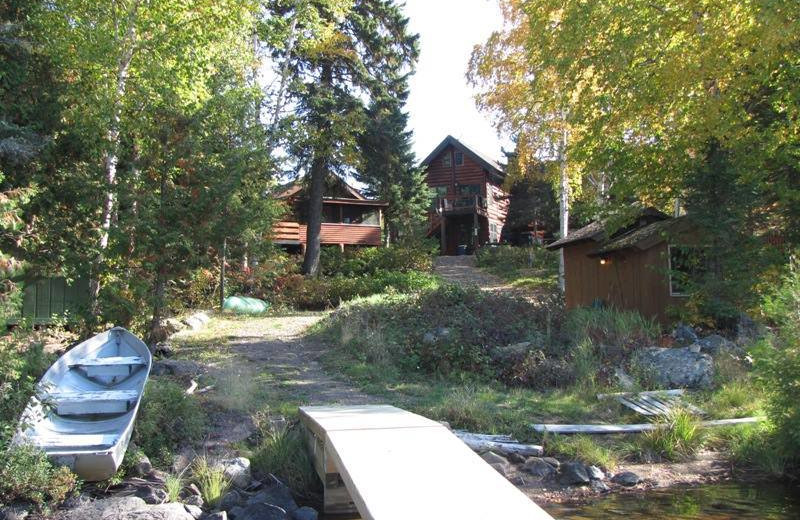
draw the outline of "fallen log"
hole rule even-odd
[[[512,454],[516,454],[523,457],[540,456],[544,453],[542,446],[521,443],[507,435],[495,435],[479,434],[456,430],[452,432],[468,446],[474,451],[479,452],[492,451],[499,454],[507,456]]]
[[[659,423],[632,424],[532,424],[531,426],[534,431],[545,433],[574,434],[578,433],[599,434],[639,433],[667,427],[668,423]],[[756,423],[764,420],[764,417],[749,417],[745,418],[701,421],[700,425],[704,427],[712,427]]]

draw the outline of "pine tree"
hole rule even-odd
[[[364,131],[359,137],[359,146],[363,160],[356,179],[367,185],[367,194],[388,202],[389,206],[386,215],[386,242],[391,243],[410,234],[424,224],[431,199],[430,190],[427,185],[424,172],[416,163],[412,147],[413,132],[406,130],[408,122],[408,114],[403,112],[402,106],[406,98],[406,92],[401,97],[375,100],[367,110],[367,123]]]
[[[307,175],[309,184],[308,224],[303,272],[308,275],[318,274],[319,266],[322,201],[325,182],[330,175],[342,175],[353,169],[361,161],[356,139],[365,125],[365,101],[402,96],[402,84],[395,81],[398,70],[410,67],[417,57],[416,36],[408,34],[408,22],[395,0],[357,0],[348,5],[334,0],[296,2],[275,1],[270,6],[273,12],[279,12],[282,5],[288,10],[303,10],[307,15],[297,18],[296,30],[302,32],[311,19],[316,26],[322,19],[332,27],[326,38],[312,46],[293,46],[290,56],[282,56],[286,51],[278,51],[276,58],[287,63],[294,79],[287,92],[297,106],[291,152]]]

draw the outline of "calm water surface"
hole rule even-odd
[[[800,520],[800,488],[778,483],[722,483],[693,488],[676,488],[650,491],[644,494],[614,495],[586,504],[575,506],[554,504],[543,507],[557,520],[604,520],[608,519],[643,520],[756,520]]]

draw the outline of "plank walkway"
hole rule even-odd
[[[439,423],[395,407],[383,405],[333,407],[313,406],[300,408],[301,421],[306,428],[316,469],[325,484],[325,513],[346,513],[351,501],[363,520],[420,520],[449,518],[463,520],[493,520],[498,519],[553,520],[550,516],[484,461],[448,429]]]

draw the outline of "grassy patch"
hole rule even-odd
[[[192,467],[192,479],[199,489],[204,503],[213,508],[230,487],[230,480],[225,476],[223,467],[210,465],[207,458],[203,457],[199,457],[194,460]]]
[[[639,452],[639,458],[646,460],[660,460],[677,461],[691,459],[694,455],[703,445],[706,438],[706,431],[702,428],[698,419],[687,411],[681,410],[676,410],[658,424],[662,427],[641,434],[636,442]]]
[[[554,435],[546,437],[544,446],[547,453],[554,455],[558,455],[581,462],[588,465],[594,465],[609,470],[615,469],[619,462],[619,453],[608,443],[608,439],[603,440],[596,436],[583,435],[565,436]]]
[[[182,475],[167,474],[164,483],[167,494],[167,502],[180,502],[180,494],[184,486]]]
[[[302,437],[297,430],[284,428],[276,431],[262,431],[261,440],[251,456],[251,461],[254,471],[260,475],[273,474],[290,487],[294,494],[305,498],[318,497],[320,490],[320,484]]]

